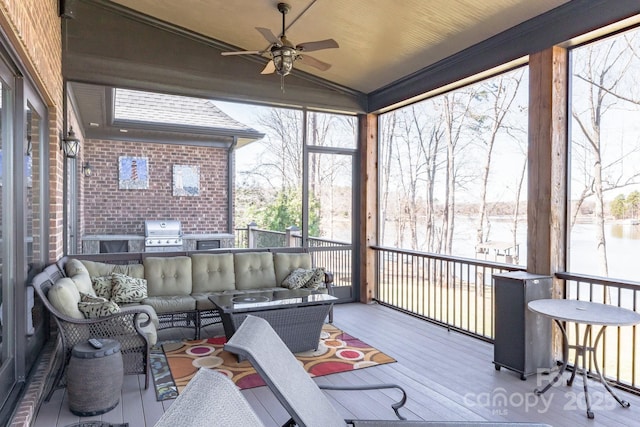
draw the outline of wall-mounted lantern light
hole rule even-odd
[[[70,127],[67,136],[62,139],[61,149],[62,149],[66,157],[70,158],[74,158],[78,155],[80,146],[80,140],[76,137],[72,127]]]
[[[90,177],[92,173],[92,170],[90,165],[88,161],[83,165],[82,169],[85,177]]]

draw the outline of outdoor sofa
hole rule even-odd
[[[176,255],[162,254],[138,254],[139,258],[115,256],[113,264],[103,257],[98,261],[65,256],[35,277],[32,283],[35,290],[57,322],[63,346],[64,358],[58,374],[57,383],[62,379],[62,373],[69,359],[73,345],[91,338],[115,338],[121,342],[126,374],[144,373],[148,384],[149,349],[157,342],[157,328],[176,326],[194,326],[197,339],[206,318],[211,323],[219,320],[215,308],[208,298],[212,294],[268,292],[283,291],[283,282],[289,286],[295,269],[311,272],[316,280],[321,274],[320,284],[314,282],[318,292],[331,292],[332,275],[321,269],[311,269],[311,258],[308,252],[294,252],[245,251],[241,252],[195,252]]]
[[[111,276],[121,274],[134,279],[144,279],[146,283],[146,294],[135,302],[128,302],[123,305],[140,304],[152,307],[161,320],[167,320],[166,326],[194,325],[196,338],[199,338],[200,327],[207,324],[205,320],[213,318],[219,320],[214,306],[208,297],[215,294],[276,292],[291,288],[286,281],[294,270],[299,269],[315,273],[315,285],[299,284],[303,287],[308,286],[319,292],[332,293],[333,276],[322,268],[313,268],[309,252],[275,251],[243,251],[241,252],[193,252],[182,255],[168,256],[145,254],[138,263],[124,264],[94,261],[88,259],[65,257],[58,262],[58,266],[74,281],[87,281],[87,274],[95,288],[96,281],[107,279]],[[81,317],[79,313],[75,312],[75,317]],[[333,318],[330,312],[330,323]]]

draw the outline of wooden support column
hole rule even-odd
[[[360,229],[359,254],[361,278],[360,287],[360,301],[364,303],[370,303],[375,295],[376,257],[376,252],[370,249],[371,245],[377,245],[378,211],[378,205],[377,201],[378,193],[378,130],[377,115],[371,114],[359,115],[359,138],[360,156],[359,179],[361,190],[359,215]]]
[[[567,228],[567,159],[568,119],[567,115],[568,95],[568,55],[566,49],[554,47],[529,56],[530,92],[529,96],[528,199],[528,231],[527,270],[532,273],[554,276],[556,271],[565,271],[566,261],[565,257]],[[552,350],[555,358],[561,358],[563,344],[560,332],[554,326]],[[554,277],[552,291],[553,297],[560,298],[564,296],[563,281]]]
[[[566,212],[567,206],[567,98],[568,94],[567,81],[568,56],[565,48],[552,47],[541,52],[530,55],[529,65],[530,87],[529,101],[528,194],[528,237],[527,270],[533,273],[553,276],[556,271],[565,271],[565,261],[567,218]],[[562,296],[562,283],[554,278],[553,294],[557,297]]]

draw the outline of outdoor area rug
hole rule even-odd
[[[222,349],[227,339],[223,336],[193,341],[165,342],[153,348],[150,354],[152,372],[158,401],[175,398],[200,368],[214,369],[222,372],[231,378],[241,390],[266,385],[247,360],[238,363],[235,355]],[[377,365],[395,362],[391,357],[331,325],[324,324],[318,350],[299,353],[296,356],[310,376],[314,377],[364,368]]]

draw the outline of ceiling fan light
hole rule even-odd
[[[293,68],[293,63],[295,59],[295,50],[289,47],[283,46],[284,47],[275,48],[271,51],[274,64],[277,74],[284,76],[289,74]]]

